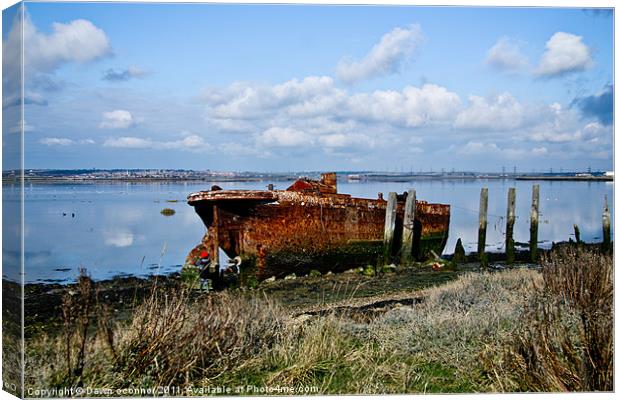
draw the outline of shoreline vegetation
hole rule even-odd
[[[613,258],[594,247],[576,244],[561,246],[542,256],[540,266],[519,264],[505,269],[483,270],[474,262],[454,266],[448,263],[438,270],[430,266],[384,268],[375,276],[359,271],[266,281],[251,289],[233,288],[208,294],[196,289],[196,282],[182,279],[180,275],[147,279],[125,278],[126,282],[93,282],[84,270],[75,285],[26,286],[26,307],[41,314],[26,320],[26,388],[117,388],[165,386],[182,387],[314,387],[321,394],[436,393],[552,391],[613,391]]]

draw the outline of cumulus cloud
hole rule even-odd
[[[347,102],[347,110],[343,111],[343,115],[349,115],[362,120],[371,120],[377,122],[387,122],[406,127],[416,127],[431,123],[439,123],[451,120],[456,112],[461,108],[461,102],[459,96],[443,87],[432,84],[426,84],[421,87],[406,86],[402,91],[376,91],[370,94],[362,93],[350,96]]]
[[[505,147],[499,147],[495,142],[473,141],[469,141],[464,145],[459,147],[453,146],[451,147],[458,155],[470,157],[477,157],[481,156],[492,157],[498,159],[520,159],[526,156],[542,156],[548,153],[546,147],[538,147],[530,149],[525,148]]]
[[[256,139],[256,142],[260,145],[266,147],[294,147],[314,144],[313,143],[313,138],[304,132],[291,128],[272,127],[259,134]]]
[[[613,105],[614,85],[608,85],[599,93],[594,95],[575,98],[572,104],[576,105],[581,111],[584,116],[597,118],[599,122],[605,125],[611,125],[613,122]]]
[[[103,118],[99,125],[100,128],[109,129],[125,129],[130,127],[134,125],[135,121],[132,115],[129,111],[120,109],[107,112],[104,112],[102,116]]]
[[[592,64],[591,51],[589,47],[583,43],[581,36],[563,32],[557,32],[546,42],[546,50],[541,59],[536,71],[537,75],[545,77],[554,77],[563,75],[569,73],[583,71],[589,68]]]
[[[119,70],[111,69],[106,70],[103,74],[102,79],[107,81],[116,82],[123,81],[127,81],[133,78],[139,78],[144,77],[147,73],[142,69],[135,66],[131,66],[126,69]]]
[[[406,28],[397,27],[384,35],[376,45],[374,45],[370,52],[359,61],[354,60],[350,57],[345,58],[340,61],[336,68],[336,72],[339,79],[347,83],[353,83],[375,77],[380,76],[388,75],[399,71],[402,65],[413,53],[422,41],[422,32],[419,25],[412,25]]]
[[[497,41],[495,45],[488,50],[486,57],[486,64],[498,70],[509,72],[516,72],[528,65],[528,59],[521,51],[520,44],[516,41],[507,37],[502,37]]]
[[[30,19],[29,15],[25,12],[25,18],[15,18],[10,30],[3,40],[3,107],[20,104],[11,99],[18,98],[21,85],[21,55],[22,43],[24,48],[25,71],[29,79],[25,83],[27,92],[34,101],[26,104],[46,105],[47,103],[38,91],[46,92],[59,90],[63,83],[53,78],[54,71],[62,65],[68,63],[86,63],[91,62],[111,54],[110,42],[105,32],[88,20],[80,19],[64,23],[53,23],[49,33],[40,32]]]
[[[67,23],[53,23],[51,34],[40,33],[28,17],[24,20],[24,41],[28,44],[25,48],[26,68],[32,68],[38,71],[52,71],[64,63],[73,62],[84,63],[89,62],[110,54],[111,50],[109,40],[104,31],[97,27],[90,21],[82,19],[74,20]]]
[[[460,96],[438,85],[426,84],[420,87],[408,86],[399,91],[380,91],[350,94],[345,90],[336,87],[332,77],[311,77],[300,80],[294,79],[280,84],[270,85],[236,82],[227,87],[219,88],[212,87],[203,93],[203,100],[207,105],[205,116],[208,126],[222,133],[245,133],[251,135],[256,146],[263,149],[270,149],[301,146],[309,147],[314,146],[324,149],[345,149],[358,150],[388,145],[394,141],[394,130],[440,125],[450,126],[454,117],[462,108]]]
[[[486,130],[508,130],[515,129],[522,126],[524,118],[524,106],[515,98],[509,93],[504,93],[489,99],[477,96],[470,96],[467,108],[457,115],[454,126],[458,128]]]
[[[536,147],[531,150],[531,152],[533,155],[540,156],[547,155],[548,153],[548,151],[546,147]]]
[[[110,138],[105,140],[103,144],[104,147],[130,149],[145,149],[168,150],[199,151],[204,151],[210,148],[209,144],[201,137],[197,135],[188,135],[181,139],[169,141],[163,141],[153,140],[149,138],[131,137]]]
[[[546,146],[561,146],[562,150],[558,153],[566,157],[577,157],[592,156],[592,154],[602,154],[610,148],[612,144],[613,134],[613,127],[604,125],[598,122],[581,123],[578,113],[575,109],[565,108],[557,104],[552,104],[546,109],[545,119],[535,126],[530,129],[527,135],[527,140],[538,142],[543,142]]]
[[[316,115],[324,111],[329,105],[328,97],[338,98],[340,90],[336,89],[332,78],[324,76],[310,76],[301,80],[293,79],[283,83],[271,86],[259,85],[237,82],[225,89],[211,88],[204,92],[202,98],[209,106],[209,117],[220,120],[245,119],[261,118],[273,112],[289,106],[293,106],[290,112],[298,116]],[[321,107],[320,102],[327,103]]]
[[[40,143],[47,146],[66,146],[74,144],[74,141],[70,139],[66,138],[61,138],[52,137],[48,138],[44,138],[38,141]]]
[[[345,148],[349,149],[360,148],[372,148],[376,146],[378,142],[374,137],[365,134],[355,133],[336,133],[325,135],[319,137],[319,144],[325,148],[330,149],[341,149]]]
[[[68,146],[78,144],[84,145],[85,144],[95,144],[95,141],[91,139],[84,139],[76,140],[65,138],[50,137],[48,138],[43,138],[39,140],[39,143],[48,146]]]
[[[459,110],[461,104],[459,96],[443,87],[432,84],[426,84],[421,87],[407,86],[400,91],[380,91],[350,95],[345,91],[335,87],[332,79],[328,77],[308,77],[301,81],[295,79],[281,84],[270,86],[236,83],[227,88],[220,89],[212,88],[208,90],[203,98],[208,105],[207,116],[209,122],[226,130],[239,131],[253,127],[247,120],[283,119],[298,120],[324,119],[321,128],[329,124],[339,129],[352,127],[351,120],[359,120],[398,124],[402,126],[413,127],[448,120]],[[325,116],[334,117],[326,121]]]

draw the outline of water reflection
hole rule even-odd
[[[26,254],[26,282],[74,280],[78,267],[85,267],[94,279],[104,279],[117,275],[130,274],[144,276],[156,273],[168,273],[179,269],[190,249],[200,241],[205,229],[199,218],[184,200],[189,193],[209,188],[214,183],[141,183],[58,185],[30,185],[26,186],[25,223],[28,234],[25,238]],[[515,241],[526,243],[529,239],[529,217],[532,182],[490,180],[475,181],[423,181],[400,183],[366,182],[339,182],[339,192],[359,197],[376,198],[378,192],[395,191],[401,193],[411,188],[416,188],[418,199],[451,205],[450,233],[445,253],[451,253],[458,238],[462,239],[466,251],[475,251],[477,246],[478,206],[481,187],[489,187],[489,221],[487,233],[487,251],[502,251],[504,246],[506,199],[507,188],[517,187]],[[542,247],[549,247],[553,241],[567,240],[573,233],[573,224],[577,224],[585,241],[599,241],[602,235],[601,220],[604,196],[608,194],[610,207],[613,206],[613,185],[605,183],[561,182],[538,182],[540,186],[540,215],[539,238]],[[225,189],[264,189],[268,182],[226,182],[217,184]],[[6,262],[16,258],[18,249],[7,248],[2,250]],[[16,196],[9,186],[3,186],[5,200]],[[167,218],[160,213],[163,208],[175,209],[175,215]],[[276,187],[285,188],[289,184],[276,181]]]

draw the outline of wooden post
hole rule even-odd
[[[383,265],[390,264],[391,260],[392,250],[394,243],[394,235],[396,224],[396,218],[397,196],[396,192],[389,192],[388,199],[386,207],[385,222],[384,232],[383,249],[383,259],[382,261]]]
[[[209,266],[209,272],[213,273],[217,273],[219,268],[219,211],[217,206],[213,204],[213,221],[210,234],[212,235],[212,239],[213,247],[211,251],[211,263]]]
[[[486,241],[487,218],[488,202],[488,188],[481,188],[480,199],[479,220],[478,243],[478,258],[482,266],[487,266],[487,259],[485,251]]]
[[[515,212],[516,192],[516,188],[509,188],[508,194],[507,211],[506,234],[506,264],[513,264],[515,260],[515,247],[513,235],[515,219]]]
[[[414,227],[416,200],[416,191],[412,188],[408,193],[405,205],[403,224],[403,229],[401,245],[401,264],[406,265],[410,264],[413,258],[413,249]]]
[[[611,220],[610,213],[608,205],[608,200],[607,195],[605,195],[604,202],[604,207],[602,219],[603,227],[603,242],[601,247],[604,252],[608,252],[611,247],[611,226],[610,228]]]
[[[538,232],[539,210],[539,184],[532,185],[532,200],[530,218],[530,258],[533,263],[537,262],[538,258],[538,254],[537,253],[538,249],[537,245],[538,241]]]
[[[579,228],[577,224],[574,224],[574,232],[576,243],[579,244],[581,243],[580,236],[580,232]]]
[[[453,255],[452,261],[452,265],[455,269],[458,264],[461,264],[467,261],[465,253],[465,250],[462,244],[461,238],[459,238],[456,243]]]

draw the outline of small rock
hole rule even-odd
[[[324,275],[328,276],[333,275],[333,272],[331,271],[329,271]]]

